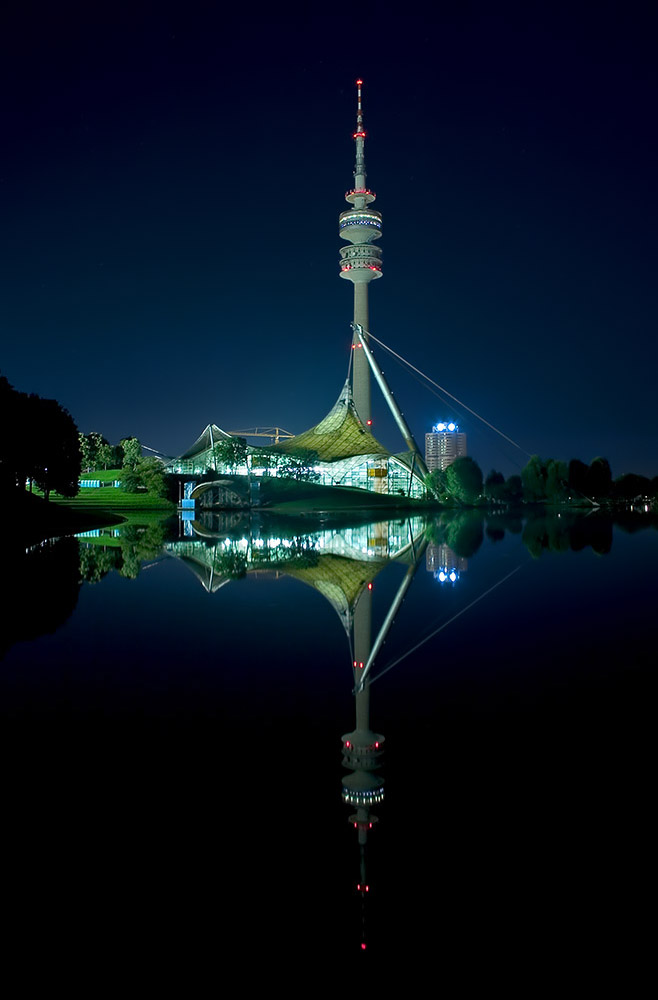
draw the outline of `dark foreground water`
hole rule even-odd
[[[242,987],[303,981],[308,965],[319,979],[364,970],[373,976],[395,964],[405,965],[407,987],[430,968],[433,988],[467,996],[476,983],[536,995],[548,984],[569,991],[616,983],[632,995],[647,969],[652,935],[654,700],[658,534],[651,520],[633,519],[614,527],[600,517],[519,520],[469,515],[430,524],[418,520],[352,527],[211,520],[195,526],[129,527],[103,537],[58,540],[12,556],[5,566],[5,656],[0,662],[0,707],[4,747],[3,807],[7,949],[19,948],[26,982],[37,969],[53,982],[81,980],[92,996],[111,977],[133,986],[183,974],[189,995],[197,979],[220,985],[228,971],[240,971]],[[387,750],[371,772],[358,754],[343,765],[342,735],[356,732],[353,657],[375,638],[404,580],[410,587],[369,674],[369,726]],[[349,789],[375,789],[366,806],[343,801]]]

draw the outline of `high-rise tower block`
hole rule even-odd
[[[467,434],[459,431],[459,427],[453,422],[444,421],[433,426],[432,432],[425,435],[425,460],[428,471],[432,471],[436,469],[443,471],[457,458],[467,456]]]
[[[356,129],[353,135],[356,148],[356,161],[354,171],[354,187],[345,194],[346,201],[353,207],[339,215],[339,235],[350,244],[340,248],[340,276],[352,282],[354,286],[354,323],[360,325],[365,331],[369,331],[368,302],[368,283],[382,275],[382,251],[373,245],[373,241],[380,238],[382,227],[382,214],[369,207],[375,200],[375,193],[367,188],[364,149],[366,134],[363,123],[361,79],[357,83],[357,108]],[[371,418],[370,383],[370,369],[360,341],[355,331],[353,342],[353,400],[362,423],[367,423]]]

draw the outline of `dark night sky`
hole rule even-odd
[[[349,354],[352,287],[338,278],[337,218],[352,180],[355,77],[363,75],[369,182],[384,218],[384,278],[371,286],[371,330],[524,447],[549,458],[609,456],[614,472],[658,473],[656,237],[657,230],[656,24],[648,4],[459,4],[409,7],[411,16],[388,16],[378,4],[350,22],[349,5],[326,17],[278,4],[268,15],[220,13],[219,4],[22,5],[0,15],[3,153],[0,172],[4,225],[1,274],[2,371],[16,388],[59,399],[84,431],[99,430],[113,442],[130,433],[171,455],[184,450],[210,420],[227,429],[275,423],[297,432],[317,422],[333,404],[344,380]],[[451,412],[398,367],[379,357],[417,437]],[[469,450],[484,468],[514,472],[525,458],[468,419]],[[386,444],[399,446],[383,407],[377,404],[375,432]]]

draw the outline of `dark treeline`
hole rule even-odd
[[[627,501],[646,498],[651,499],[658,496],[658,475],[652,479],[629,472],[613,480],[608,459],[595,457],[589,465],[578,459],[573,459],[568,463],[552,459],[544,460],[535,454],[521,472],[523,499],[529,502],[577,502],[582,500],[599,502],[612,501]]]
[[[123,438],[117,445],[112,445],[98,432],[80,433],[71,414],[55,400],[21,392],[15,389],[4,376],[0,376],[0,412],[3,430],[0,440],[0,496],[6,501],[16,494],[35,489],[48,500],[52,492],[69,499],[78,493],[81,473],[88,474],[96,470],[118,469],[123,489],[127,492],[145,491],[159,498],[166,497],[169,489],[162,462],[157,459],[142,457],[142,446],[136,437]]]
[[[3,433],[0,439],[0,489],[4,495],[35,485],[47,498],[52,490],[69,498],[77,494],[81,463],[78,429],[71,415],[55,400],[16,391],[4,377],[0,377],[0,412],[2,416]]]
[[[524,545],[530,554],[537,559],[543,552],[559,553],[590,548],[599,555],[605,555],[612,549],[613,525],[629,533],[649,529],[658,530],[658,515],[619,511],[612,516],[603,511],[587,513],[573,509],[557,515],[544,509],[530,508],[527,513],[502,509],[486,513],[480,509],[452,510],[444,512],[428,525],[427,537],[431,544],[447,545],[458,557],[471,558],[478,552],[486,536],[493,543],[503,540],[507,532],[520,535]]]
[[[443,502],[470,505],[486,502],[502,503],[512,505],[519,503],[551,503],[592,504],[625,502],[642,499],[655,500],[658,496],[658,476],[651,479],[630,472],[613,480],[608,459],[597,457],[588,465],[578,459],[573,459],[568,463],[553,459],[545,460],[536,455],[531,457],[519,475],[513,475],[505,479],[502,473],[492,470],[484,480],[479,465],[470,457],[459,457],[444,470],[435,470],[428,476],[427,485],[436,498]]]

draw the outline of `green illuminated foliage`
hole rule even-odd
[[[142,448],[138,439],[133,437],[122,439],[121,443],[123,450],[123,467],[135,470],[138,463],[142,456]]]
[[[231,473],[235,473],[239,468],[243,467],[247,464],[248,452],[248,448],[246,442],[243,438],[236,437],[232,437],[216,443],[213,448],[213,458],[216,464],[217,470]]]
[[[99,432],[92,432],[88,434],[79,433],[79,441],[82,458],[82,471],[88,473],[103,468],[113,467],[116,459],[115,450]]]
[[[160,497],[166,497],[168,494],[168,488],[163,464],[156,458],[151,457],[140,459],[136,468],[136,472],[140,479],[142,484],[150,495]]]
[[[481,496],[483,487],[482,473],[476,462],[470,456],[464,456],[456,459],[448,467],[445,471],[445,479],[447,490],[452,497],[464,503],[473,503]]]
[[[569,489],[568,477],[569,473],[565,462],[553,459],[544,460],[534,454],[521,472],[521,477],[523,488],[523,498],[528,502],[558,502],[567,498]]]
[[[301,449],[293,454],[282,455],[277,464],[277,470],[279,476],[299,481],[312,482],[319,480],[319,475],[314,471],[313,466],[318,459],[315,451],[307,449]]]

